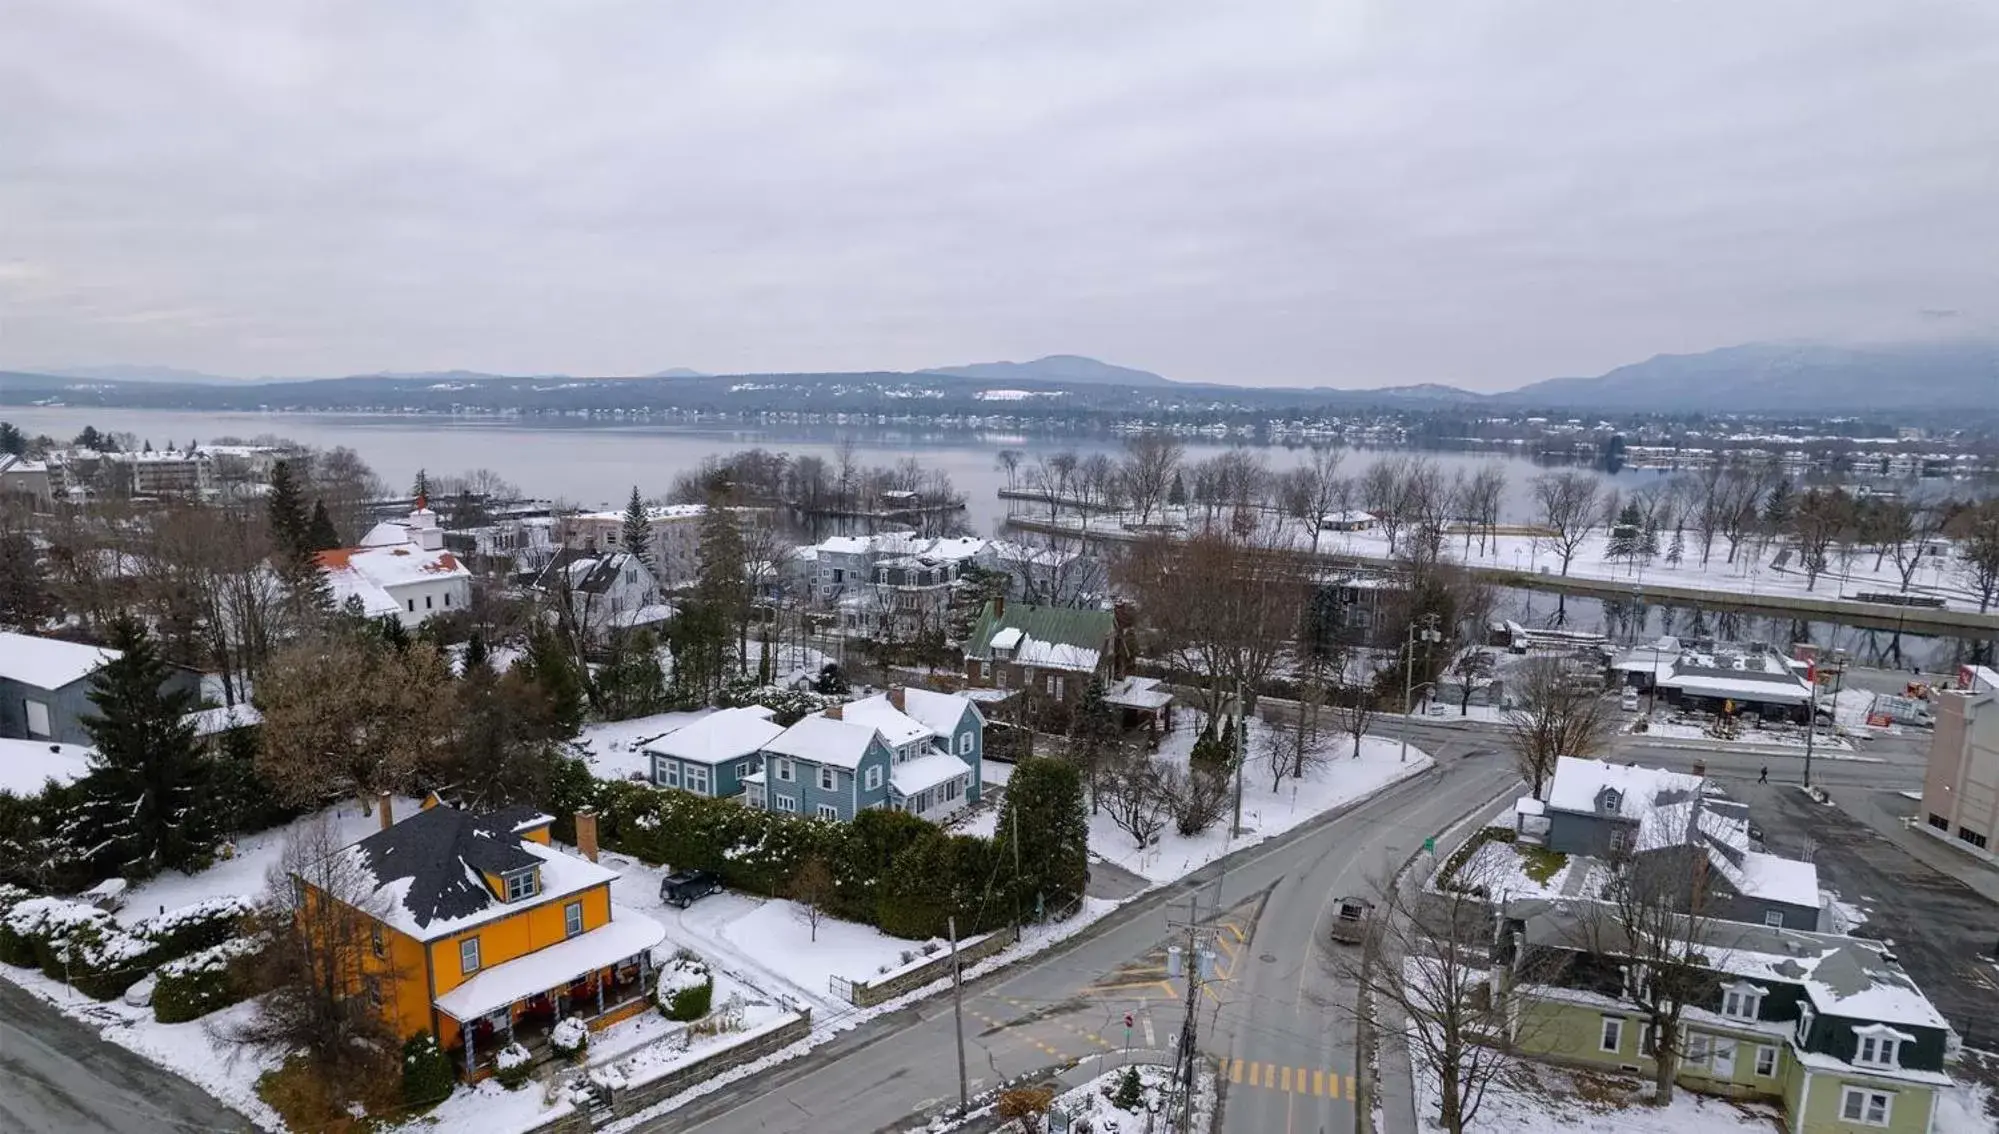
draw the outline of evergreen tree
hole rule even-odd
[[[1089,819],[1080,772],[1067,762],[1045,757],[1028,757],[1016,766],[998,816],[995,847],[995,863],[1003,875],[1012,875],[1018,865],[1016,897],[1023,915],[1064,909],[1082,896],[1087,879]]]
[[[621,540],[626,551],[638,557],[649,571],[657,575],[657,568],[653,552],[652,530],[648,514],[637,487],[633,486],[627,508],[623,518]]]
[[[0,532],[0,626],[32,632],[59,611],[47,584],[47,571],[31,538],[23,532]]]
[[[72,821],[71,838],[86,857],[108,870],[132,877],[147,877],[165,868],[193,869],[207,856],[215,840],[203,805],[207,772],[198,755],[194,726],[183,719],[195,706],[193,694],[163,688],[174,674],[141,624],[123,617],[113,624],[110,645],[119,655],[98,670],[88,696],[97,711],[81,720],[94,746],[82,804]]]
[[[73,441],[75,447],[97,451],[111,451],[116,446],[94,426],[86,425]]]
[[[289,462],[281,460],[274,464],[271,476],[270,491],[266,499],[267,511],[274,545],[280,557],[296,559],[308,558],[311,549],[308,545],[309,520],[299,485],[294,476]]]
[[[412,644],[412,639],[400,618],[392,614],[381,615],[374,622],[374,630],[381,640],[400,654],[407,653]]]
[[[740,647],[746,643],[750,593],[746,576],[746,552],[741,529],[735,512],[722,504],[719,492],[710,502],[700,522],[700,543],[693,605],[702,615],[693,628],[700,634],[694,641],[699,649],[707,651],[700,668],[719,680],[727,671],[731,659],[731,629],[736,629],[739,665],[748,666]]]
[[[459,726],[451,748],[454,759],[453,776],[470,805],[488,807],[527,802],[544,797],[557,774],[558,744],[562,736],[555,705],[539,682],[513,670],[501,676],[483,661],[467,667],[464,679],[455,685],[453,694]]]
[[[314,504],[304,537],[306,549],[313,552],[337,549],[343,545],[322,499],[317,499]]]
[[[1666,563],[1671,566],[1679,566],[1684,556],[1684,531],[1682,526],[1676,524],[1665,557]]]
[[[530,636],[528,650],[516,667],[524,667],[524,676],[539,685],[548,700],[553,720],[561,737],[574,737],[583,723],[586,702],[583,680],[570,656],[554,633],[546,627],[537,627]]]
[[[474,629],[467,641],[462,664],[462,676],[470,677],[476,669],[484,668],[490,669],[489,651],[482,634]]]
[[[412,487],[412,498],[427,503],[430,492],[430,487],[427,476],[427,471],[423,468],[418,469]]]
[[[8,454],[18,456],[26,455],[27,439],[20,429],[10,422],[0,421],[0,454]]]
[[[1781,530],[1788,524],[1795,509],[1795,492],[1789,477],[1779,479],[1769,492],[1764,504],[1764,519],[1768,528],[1774,531]]]
[[[1627,504],[1617,514],[1611,528],[1605,552],[1606,558],[1613,560],[1630,560],[1635,558],[1641,545],[1642,516],[1637,504]]]
[[[1166,501],[1169,506],[1178,507],[1184,507],[1187,503],[1187,492],[1182,474],[1176,470],[1169,488]]]

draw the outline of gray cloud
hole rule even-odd
[[[1755,338],[1900,337],[1938,328],[1933,312],[1998,310],[1999,9],[1985,3],[1542,3],[1018,2],[999,5],[844,3],[273,2],[269,0],[0,0],[0,364],[31,367],[142,360],[252,376],[462,367],[512,372],[635,373],[681,364],[712,370],[903,368],[1072,350],[1193,380],[1353,386],[1440,380],[1484,389]]]

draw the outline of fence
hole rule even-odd
[[[859,1007],[871,1007],[950,975],[953,954],[946,950],[938,952],[932,960],[893,972],[873,982],[852,980],[835,976],[830,979],[830,992]],[[961,965],[968,965],[997,953],[1018,940],[1015,929],[1007,927],[960,945],[956,955]]]

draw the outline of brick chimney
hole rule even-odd
[[[377,792],[376,802],[381,830],[387,830],[394,822],[391,792],[386,791]]]
[[[896,710],[905,712],[906,688],[900,685],[894,685],[889,688],[887,695],[889,701]]]
[[[824,716],[830,719],[839,720],[843,719],[843,710],[844,706],[841,704],[835,704],[828,707],[824,710]]]
[[[577,846],[581,854],[591,862],[597,862],[599,855],[598,816],[593,810],[583,809],[575,813],[575,822]]]

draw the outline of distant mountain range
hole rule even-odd
[[[1025,363],[1006,361],[927,369],[919,373],[942,375],[989,381],[1024,381],[1123,386],[1141,388],[1179,385],[1153,372],[1118,366],[1078,355],[1051,355]]]
[[[1052,409],[1154,411],[1189,405],[1447,410],[1454,406],[1589,411],[1600,413],[1937,414],[1999,417],[1999,342],[1963,341],[1858,345],[1753,343],[1686,355],[1661,355],[1596,376],[1551,379],[1500,394],[1479,394],[1439,383],[1369,390],[1269,388],[1178,382],[1157,374],[1074,355],[1053,355],[1027,362],[986,362],[909,372],[712,375],[680,366],[639,377],[502,376],[468,371],[372,374],[345,378],[238,380],[161,366],[92,366],[37,373],[0,372],[0,402],[44,400],[189,408],[345,408],[358,406],[577,408],[651,407],[699,410],[883,408],[928,403],[936,410],[990,410],[1021,389],[1033,392]]]

